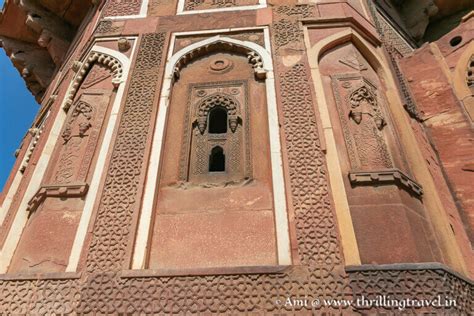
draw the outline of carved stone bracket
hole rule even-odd
[[[266,77],[266,72],[263,67],[263,62],[261,56],[256,53],[257,52],[251,51],[247,54],[247,56],[249,61],[253,66],[255,73],[256,78],[259,79],[265,79]]]
[[[349,177],[351,184],[356,185],[367,185],[386,184],[390,184],[394,183],[406,189],[410,192],[420,196],[423,194],[423,190],[421,186],[399,169],[386,169],[388,170],[374,171],[353,171],[349,172]]]
[[[65,103],[63,109],[67,112],[71,106],[73,102],[74,97],[80,85],[84,79],[90,69],[94,63],[98,63],[104,65],[110,69],[113,74],[112,82],[116,88],[122,81],[123,71],[122,64],[115,58],[106,54],[97,52],[91,52],[89,56],[84,63],[74,63],[73,67],[74,66],[78,67],[82,67],[78,72],[76,76],[73,81],[72,87],[69,92]]]
[[[79,183],[81,184],[59,185],[46,185],[42,186],[28,203],[27,210],[29,212],[34,212],[44,200],[48,197],[82,197],[87,193],[88,189],[88,183]]]

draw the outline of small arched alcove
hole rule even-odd
[[[222,134],[227,132],[227,110],[221,106],[217,106],[212,109],[209,113],[209,133],[212,134]]]
[[[223,148],[219,146],[215,146],[211,151],[209,158],[209,172],[224,172],[225,170],[225,156]]]

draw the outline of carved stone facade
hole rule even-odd
[[[472,251],[468,239],[470,191],[449,163],[473,172],[469,161],[451,161],[440,142],[455,130],[439,129],[447,122],[435,115],[434,102],[440,94],[459,124],[467,118],[472,87],[472,46],[469,42],[469,18],[443,42],[416,49],[410,33],[398,24],[403,19],[371,1],[320,1],[311,4],[271,3],[244,0],[220,1],[117,1],[96,1],[83,23],[70,48],[55,68],[49,62],[30,71],[48,69],[49,80],[41,90],[47,99],[18,153],[19,160],[0,200],[0,314],[333,314],[416,313],[468,315],[474,313]],[[403,311],[393,301],[436,300],[439,296],[445,304],[404,306]],[[359,299],[377,300],[382,296],[392,300],[379,306],[357,303]],[[9,1],[3,18],[11,20],[19,5]],[[469,151],[468,142],[461,137],[456,158]],[[44,33],[48,25],[33,21],[29,24]],[[451,45],[452,37],[462,36],[461,44]],[[472,132],[467,124],[458,126],[465,134]],[[21,60],[15,66],[23,68],[33,64]],[[459,81],[465,91],[450,85]],[[12,37],[26,39],[28,32]],[[447,67],[437,65],[445,57]],[[452,68],[453,78],[445,78]]]
[[[246,6],[257,5],[259,1],[253,0],[185,0],[185,11],[204,10],[229,8],[242,6]]]
[[[104,10],[103,15],[106,17],[129,16],[134,15],[139,15],[143,0],[116,0],[114,1],[108,1]]]

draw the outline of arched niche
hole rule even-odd
[[[324,104],[328,122],[332,128],[336,153],[339,163],[338,175],[342,181],[341,186],[346,193],[347,205],[357,242],[361,263],[377,262],[383,263],[429,261],[441,259],[438,255],[439,245],[431,237],[433,233],[426,210],[421,202],[423,190],[412,175],[412,170],[400,140],[399,127],[393,118],[395,101],[390,99],[393,80],[382,59],[377,55],[377,48],[369,44],[354,31],[347,30],[317,44],[312,57],[318,57],[313,63],[318,70],[320,78],[320,93],[324,93]],[[414,228],[425,233],[421,234],[405,233]],[[395,243],[393,235],[401,236]],[[409,124],[403,128],[411,128]]]
[[[280,141],[270,142],[270,137],[279,139],[278,127],[273,125],[276,114],[272,63],[269,52],[259,45],[222,36],[214,36],[185,47],[170,57],[165,69],[165,78],[154,141],[159,147],[152,151],[151,163],[148,175],[156,182],[147,187],[148,193],[157,196],[151,210],[144,209],[142,214],[154,214],[154,222],[147,228],[143,224],[142,231],[149,229],[148,252],[140,254],[140,247],[137,243],[133,266],[138,266],[143,257],[149,259],[139,265],[154,268],[177,267],[185,268],[214,267],[249,265],[270,265],[289,262],[289,245],[286,209],[282,202],[282,196],[274,197],[273,191],[284,192],[281,169]],[[209,116],[213,108],[225,110],[227,115],[227,131],[223,133],[209,133]],[[211,158],[218,158],[226,165],[210,171]],[[172,227],[188,227],[186,232],[172,229]],[[185,237],[176,244],[175,233]],[[171,255],[169,249],[181,249]],[[206,248],[210,243],[214,244],[213,249]],[[267,228],[260,231],[255,225]],[[193,258],[190,262],[183,257]],[[141,222],[146,223],[146,219],[142,217]]]

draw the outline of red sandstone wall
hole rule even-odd
[[[435,151],[432,155],[436,155],[440,161],[443,174],[449,185],[449,189],[454,196],[456,204],[464,221],[464,226],[469,235],[472,245],[473,239],[474,217],[474,175],[472,164],[474,157],[474,148],[473,143],[474,135],[473,122],[468,111],[457,94],[454,86],[457,81],[467,86],[467,71],[468,64],[463,65],[466,70],[465,78],[455,78],[455,69],[462,54],[467,50],[471,49],[469,45],[474,37],[472,18],[436,42],[423,47],[413,55],[402,60],[401,64],[422,116],[429,140]],[[440,191],[446,197],[442,200],[448,204],[451,197],[446,188],[440,187]],[[454,46],[449,42],[458,35],[462,37],[462,42]],[[455,231],[462,228],[462,223],[455,221]],[[433,176],[441,181],[441,174],[433,172]],[[453,205],[446,208],[455,212]]]

